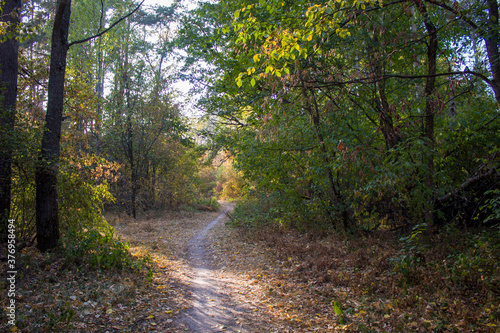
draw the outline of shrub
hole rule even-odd
[[[132,256],[128,251],[129,245],[118,240],[114,235],[114,229],[107,225],[103,227],[88,229],[76,227],[69,229],[62,238],[61,246],[64,257],[68,266],[74,265],[78,266],[83,265],[96,269],[141,269],[151,260],[148,258],[138,259]]]

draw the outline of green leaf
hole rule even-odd
[[[341,316],[343,313],[343,311],[339,302],[338,301],[334,301],[333,304],[334,310],[337,316]]]

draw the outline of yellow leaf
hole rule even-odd
[[[156,316],[153,315],[149,315],[147,319],[152,319]]]
[[[167,314],[173,313],[173,310],[169,310],[164,312]]]
[[[110,314],[113,313],[113,309],[112,308],[108,308],[106,311],[106,314]]]

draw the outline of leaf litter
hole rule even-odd
[[[223,306],[232,312],[232,325],[221,324],[209,329],[214,332],[410,332],[499,332],[500,308],[497,267],[475,275],[477,281],[460,280],[463,285],[457,285],[445,249],[437,246],[426,254],[429,258],[440,259],[443,265],[433,267],[433,260],[428,259],[427,264],[413,267],[409,273],[395,267],[394,259],[402,257],[401,250],[391,237],[381,234],[350,239],[336,235],[318,236],[313,233],[304,234],[268,227],[257,229],[233,228],[221,223],[210,230],[205,241],[211,272],[221,291]],[[181,212],[163,213],[135,220],[121,216],[107,217],[120,237],[130,243],[130,252],[137,256],[150,256],[153,274],[149,276],[144,272],[117,270],[92,270],[85,267],[65,267],[64,262],[32,248],[25,249],[19,258],[16,303],[17,327],[6,326],[6,313],[2,312],[2,330],[31,332],[192,332],[185,319],[193,303],[193,266],[187,253],[189,242],[201,229],[218,216],[220,212]],[[8,300],[4,291],[0,297],[4,310]],[[498,260],[498,250],[489,260]],[[488,287],[481,283],[481,279],[489,281]],[[443,245],[450,240],[440,240]]]

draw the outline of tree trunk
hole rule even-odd
[[[430,20],[424,3],[419,0],[416,3],[420,13],[423,17],[424,24],[428,33],[427,62],[428,70],[425,89],[426,103],[424,119],[424,133],[428,146],[428,151],[425,157],[428,171],[425,181],[425,184],[428,190],[431,195],[427,203],[427,208],[424,213],[426,221],[432,225],[433,219],[433,209],[435,192],[434,189],[434,151],[435,145],[434,126],[434,122],[436,107],[435,94],[435,85],[437,69],[437,57],[438,45],[437,30],[433,23]]]
[[[137,185],[138,180],[137,173],[137,166],[135,162],[134,150],[133,148],[134,134],[132,128],[132,122],[130,112],[131,112],[129,109],[129,114],[127,117],[127,148],[128,152],[127,153],[129,160],[131,172],[131,179],[130,177],[131,185],[131,200],[130,204],[131,204],[130,212],[133,218],[136,219],[136,207]]]
[[[371,46],[367,48],[370,56],[372,65],[373,73],[375,77],[375,86],[377,97],[375,100],[379,118],[380,128],[383,134],[386,145],[386,149],[388,150],[395,147],[401,140],[401,136],[396,130],[394,126],[391,108],[387,99],[385,83],[386,81],[383,77],[384,74],[382,60],[374,54],[380,54],[380,50],[374,50]],[[379,43],[377,36],[376,38],[376,33],[374,33],[373,43],[378,49]]]
[[[104,68],[104,51],[102,45],[102,36],[98,36],[97,62],[97,83],[96,87],[97,101],[96,111],[97,117],[94,128],[94,134],[96,142],[95,145],[96,155],[100,156],[101,149],[100,145],[101,135],[102,108],[104,92],[104,75],[105,77]],[[103,3],[102,14],[100,20],[100,27],[104,27],[106,9]]]
[[[497,0],[488,0],[489,20],[485,38],[484,37],[487,50],[488,58],[492,75],[492,80],[491,85],[494,91],[497,104],[500,110],[500,66],[499,35],[499,13],[498,4]]]
[[[65,72],[67,60],[68,44],[68,35],[70,23],[71,7],[71,0],[58,0],[52,35],[47,107],[46,120],[42,141],[41,151],[36,171],[36,219],[38,248],[42,251],[46,251],[55,248],[60,237],[59,228],[57,184],[58,166],[60,151],[60,142],[64,95]]]
[[[328,212],[334,226],[336,221],[333,215],[335,212],[335,206],[341,206],[343,228],[346,230],[349,226],[348,220],[348,216],[344,201],[340,191],[335,184],[335,180],[334,173],[331,167],[332,163],[328,156],[328,152],[323,135],[321,130],[320,117],[313,90],[311,90],[311,98],[314,102],[314,107],[311,105],[310,98],[307,92],[307,89],[304,82],[302,82],[302,91],[306,105],[305,108],[309,115],[312,123],[315,130],[316,136],[319,142],[321,154],[321,157],[325,165],[327,179],[329,187],[329,203]]]
[[[17,26],[20,21],[20,14],[22,3],[20,0],[7,0],[4,5],[3,11],[0,16],[0,22],[8,24],[4,43],[0,43],[0,142],[3,142],[0,146],[0,240],[6,240],[7,235],[8,219],[10,215],[11,191],[11,167],[13,146],[12,146],[14,126],[16,110],[17,88],[18,58],[18,54],[19,44],[15,38],[17,34]]]

